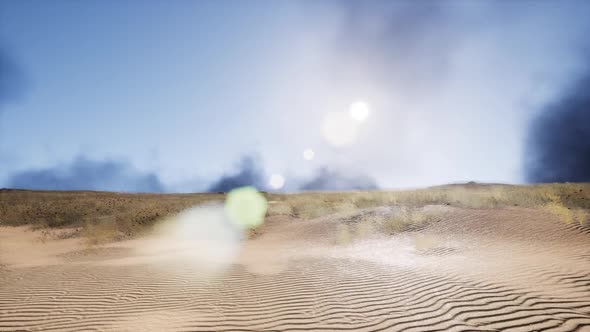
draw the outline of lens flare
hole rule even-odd
[[[310,148],[303,150],[303,157],[304,159],[309,161],[314,159],[315,155],[315,151]]]
[[[367,103],[361,101],[357,101],[357,102],[352,103],[349,108],[349,113],[351,118],[356,121],[360,122],[364,121],[368,117],[369,111],[369,107]]]
[[[243,229],[249,229],[257,227],[263,223],[267,208],[267,202],[264,196],[253,187],[248,187],[234,189],[228,193],[225,203],[225,211],[233,224]]]
[[[357,134],[357,122],[354,120],[344,112],[330,112],[325,115],[322,129],[322,133],[325,139],[331,144],[339,147],[351,145],[356,140]]]
[[[269,181],[269,185],[274,189],[280,189],[284,186],[285,180],[285,179],[282,175],[278,174],[272,174]]]

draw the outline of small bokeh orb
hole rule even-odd
[[[267,208],[267,201],[265,197],[253,187],[248,186],[231,190],[227,195],[224,208],[226,213],[233,224],[243,229],[250,229],[259,226],[263,223]]]
[[[276,190],[280,189],[284,186],[285,182],[285,178],[282,175],[278,174],[272,174],[269,181],[269,184],[271,188]]]
[[[363,121],[368,117],[369,113],[369,108],[368,104],[362,101],[358,101],[353,103],[352,103],[349,108],[349,113],[352,119],[356,121],[362,122]]]
[[[309,161],[314,159],[315,155],[315,153],[313,149],[309,148],[303,151],[303,157],[304,159]]]

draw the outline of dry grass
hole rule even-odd
[[[123,238],[123,234],[119,231],[118,226],[112,219],[105,220],[93,223],[87,223],[80,234],[85,238],[88,245],[97,245],[119,240]]]
[[[274,204],[269,211],[269,215],[281,214],[303,219],[312,219],[336,213],[348,212],[360,209],[369,209],[386,206],[401,207],[400,213],[386,217],[374,217],[366,223],[386,233],[392,234],[405,231],[428,224],[439,217],[423,212],[421,208],[430,205],[449,205],[463,208],[486,209],[518,207],[546,209],[565,222],[577,222],[584,225],[589,223],[588,209],[590,211],[590,184],[549,184],[526,186],[470,183],[461,185],[449,185],[416,190],[392,191],[324,193],[312,193],[289,195],[274,195]],[[346,229],[338,229],[336,242],[343,243],[358,237],[357,230],[348,225]]]
[[[354,238],[379,224],[386,233],[395,233],[410,229],[416,225],[427,223],[434,217],[425,215],[419,209],[428,205],[446,205],[480,209],[514,207],[543,208],[569,223],[588,224],[590,205],[590,184],[549,184],[526,186],[469,183],[461,185],[448,185],[415,190],[359,192],[322,192],[295,194],[265,194],[270,203],[267,215],[283,215],[303,219],[312,219],[332,214],[386,206],[402,207],[400,214],[393,215],[386,220],[376,220],[364,226],[365,230],[348,227],[346,231]],[[98,192],[61,192],[14,190],[0,190],[0,225],[28,225],[41,230],[60,228],[74,229],[69,236],[86,236],[90,243],[99,243],[136,236],[143,233],[159,220],[175,214],[192,206],[212,201],[223,201],[223,194],[133,194]],[[43,238],[59,236],[47,231]]]
[[[166,218],[192,206],[209,201],[223,200],[223,195],[219,194],[132,194],[101,192],[60,192],[17,190],[0,190],[0,226],[9,226],[30,225],[35,229],[42,229],[41,241],[62,236],[63,232],[44,231],[48,229],[58,229],[62,228],[73,229],[69,236],[85,236],[89,243],[102,243],[114,240],[132,237],[143,233],[158,220]]]
[[[528,186],[489,184],[474,184],[450,185],[413,190],[397,191],[378,191],[370,192],[312,193],[288,195],[273,195],[276,201],[272,209],[303,219],[310,219],[333,213],[346,211],[384,206],[403,206],[417,208],[429,205],[448,205],[460,207],[481,209],[511,207],[516,206],[534,208],[542,207],[549,203],[558,201],[563,206],[573,208],[590,209],[590,184],[548,184]]]
[[[350,220],[338,225],[335,234],[334,243],[340,245],[346,245],[358,240],[367,238],[373,234],[378,233],[391,235],[424,228],[435,222],[441,220],[440,212],[438,213],[421,209],[405,207],[400,207],[386,213],[371,213],[361,216],[356,220]]]
[[[585,227],[590,228],[590,213],[586,210],[578,209],[574,217],[575,219],[580,225],[581,226]]]
[[[43,228],[36,228],[41,231],[38,239],[42,244],[49,240],[59,240],[72,238],[79,237],[81,234],[82,229],[80,228],[63,229]]]
[[[573,223],[577,223],[581,226],[587,226],[588,222],[589,215],[588,211],[582,208],[576,207],[569,207],[563,202],[561,197],[551,193],[547,193],[547,195],[549,202],[542,207],[549,212],[553,214],[560,220],[565,223],[569,224]]]
[[[352,224],[346,223],[341,224],[337,227],[335,236],[334,243],[338,245],[346,245],[358,240],[367,238],[375,232],[375,226],[370,219],[365,219],[360,222]]]
[[[311,219],[331,214],[336,212],[337,210],[335,205],[329,202],[322,199],[309,197],[299,195],[293,199],[289,199],[287,203],[292,209],[292,215],[297,218],[306,219]]]
[[[441,219],[438,216],[431,212],[420,210],[414,208],[402,207],[396,212],[390,215],[382,216],[377,216],[374,222],[380,227],[382,231],[388,234],[395,234],[411,230],[423,228]]]
[[[282,202],[278,201],[275,202],[271,201],[268,206],[267,216],[286,215],[293,215],[293,207]]]

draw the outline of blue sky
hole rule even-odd
[[[564,88],[583,75],[587,56],[588,4],[582,1],[525,1],[519,2],[449,1],[430,4],[405,2],[207,1],[13,1],[0,1],[0,46],[22,72],[24,87],[17,99],[1,104],[0,123],[0,182],[10,183],[12,175],[40,169],[67,169],[77,160],[119,163],[142,174],[154,174],[168,191],[204,190],[224,174],[235,172],[242,156],[256,156],[264,178],[274,172],[287,177],[286,189],[295,189],[301,182],[326,168],[373,179],[378,186],[387,188],[419,186],[469,180],[523,183],[523,156],[527,124],[544,106],[560,96]],[[370,113],[351,145],[334,147],[322,131],[327,113],[340,112],[359,99],[370,105]],[[300,155],[305,148],[314,148],[316,159],[307,162]]]

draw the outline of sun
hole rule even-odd
[[[369,106],[366,102],[360,101],[359,101],[352,103],[349,107],[349,113],[352,119],[359,122],[365,121],[369,114]]]
[[[276,190],[280,189],[284,186],[285,182],[285,178],[282,175],[278,174],[272,174],[269,181],[269,186],[270,184],[271,188]]]

